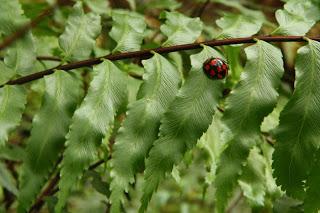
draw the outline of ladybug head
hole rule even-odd
[[[203,70],[205,74],[206,74],[208,78],[217,80],[222,79],[223,79],[227,76],[228,72],[228,67],[227,63],[223,60],[219,58],[208,58],[203,64]]]

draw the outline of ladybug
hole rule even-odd
[[[225,78],[227,76],[229,67],[225,61],[219,58],[212,58],[214,57],[207,59],[203,64],[203,70],[205,74],[206,74],[208,78],[217,80]]]

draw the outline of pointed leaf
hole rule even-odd
[[[203,50],[198,54],[191,56],[192,69],[184,84],[175,98],[171,103],[168,110],[165,114],[161,121],[160,132],[160,138],[154,144],[146,161],[145,182],[143,189],[143,195],[141,202],[140,213],[145,211],[153,193],[156,191],[160,181],[164,178],[166,173],[171,171],[174,165],[180,162],[186,152],[195,146],[197,141],[208,128],[211,123],[217,105],[222,92],[222,82],[218,80],[214,81],[206,77],[202,70],[202,63],[209,57],[216,57],[223,58],[223,56],[213,49],[205,46]]]
[[[62,162],[61,177],[59,185],[60,190],[58,195],[59,199],[58,203],[56,207],[56,212],[61,212],[71,189],[73,185],[75,185],[85,169],[87,169],[97,155],[97,149],[100,145],[103,139],[111,129],[117,111],[126,104],[127,100],[126,75],[122,72],[110,61],[105,61],[102,63],[94,67],[94,76],[89,89],[88,93],[80,107],[76,111],[73,117],[69,132],[67,136],[66,149],[64,153],[64,157]]]
[[[26,91],[20,86],[5,86],[2,88],[0,88],[0,147],[4,145],[8,138],[9,133],[19,124],[22,117],[22,114],[25,108],[26,100]]]
[[[161,25],[160,29],[162,33],[168,37],[168,38],[163,44],[163,46],[177,45],[187,43],[191,43],[196,41],[200,35],[202,31],[203,27],[203,23],[201,22],[200,18],[191,18],[177,12],[165,12],[161,14],[160,18],[166,19],[165,24]]]
[[[159,54],[155,54],[152,58],[143,62],[145,68],[144,81],[140,88],[139,95],[140,99],[129,106],[127,116],[121,129],[114,145],[114,151],[112,155],[113,170],[111,175],[113,178],[111,185],[112,194],[110,199],[112,204],[111,212],[120,212],[120,208],[123,192],[128,190],[129,182],[133,182],[134,176],[144,165],[144,161],[150,148],[158,136],[158,131],[160,124],[160,120],[167,108],[170,102],[174,99],[179,87],[180,79],[178,70],[166,59]],[[140,119],[140,123],[136,121]]]
[[[69,127],[73,113],[80,99],[81,93],[81,83],[76,79],[72,77],[69,73],[62,71],[57,71],[52,75],[45,77],[45,92],[40,110],[35,116],[33,120],[33,126],[31,130],[31,136],[27,142],[26,153],[26,157],[22,169],[20,191],[18,199],[19,203],[18,210],[20,212],[28,211],[33,201],[44,185],[58,160],[60,154],[64,147],[65,137],[68,132]]]
[[[110,33],[111,38],[117,42],[117,46],[114,48],[113,52],[117,52],[134,51],[140,50],[142,42],[144,37],[144,33],[146,28],[146,24],[143,16],[137,13],[121,10],[113,10],[112,13],[112,18],[113,22],[112,29]]]
[[[83,10],[81,2],[77,2],[73,9],[73,12],[68,18],[66,29],[59,39],[59,44],[63,52],[65,59],[70,60],[83,60],[88,58],[91,53],[93,48],[95,44],[95,40],[100,33],[101,29],[100,20],[100,16],[96,14],[90,13],[85,14]]]
[[[303,47],[298,50],[298,55],[296,61],[296,80],[294,93],[289,101],[280,115],[280,123],[276,130],[276,145],[274,155],[274,165],[273,163],[274,173],[278,184],[282,186],[282,189],[286,191],[288,195],[298,198],[302,198],[305,194],[304,183],[311,169],[315,152],[319,144],[320,130],[318,127],[320,124],[320,95],[319,91],[320,71],[320,43],[315,41],[310,40],[308,45]]]
[[[216,196],[217,206],[217,212],[223,212],[231,195],[236,185],[244,163],[248,157],[250,149],[261,140],[260,135],[260,126],[264,118],[272,111],[276,104],[278,94],[276,90],[280,83],[280,79],[283,73],[283,64],[281,51],[277,48],[263,41],[258,41],[256,44],[245,49],[247,57],[247,62],[239,82],[226,101],[226,107],[223,119],[234,135],[233,139],[229,141],[229,145],[222,155],[217,173],[216,184],[217,192]]]

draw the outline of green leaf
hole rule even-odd
[[[18,27],[28,22],[28,19],[24,16],[24,12],[22,9],[21,5],[18,0],[9,0],[11,1],[4,0],[0,0],[0,23],[1,21],[0,30],[0,35],[1,33],[6,36],[16,31]]]
[[[69,74],[63,71],[57,71],[52,75],[45,78],[46,87],[42,105],[39,112],[34,116],[31,132],[31,136],[28,140],[27,143],[25,160],[22,168],[21,177],[20,191],[18,199],[19,203],[18,210],[20,212],[28,211],[32,203],[50,175],[50,173],[54,168],[60,153],[63,150],[65,139],[71,119],[73,113],[80,98],[80,84]]]
[[[6,167],[6,165],[1,162],[0,163],[0,186],[1,186],[5,188],[9,191],[15,195],[19,194],[18,193],[18,190],[16,186],[16,184],[14,178],[10,172]]]
[[[318,127],[320,124],[320,95],[319,91],[320,71],[320,43],[318,42],[309,40],[308,45],[299,49],[295,67],[297,72],[294,92],[291,98],[280,115],[280,123],[276,130],[276,139],[277,141],[274,154],[274,174],[277,179],[277,182],[287,194],[296,198],[303,198],[305,194],[304,183],[311,169],[314,159],[314,155],[316,150],[319,146],[320,129]]]
[[[127,91],[126,84],[127,78],[125,74],[121,71],[111,62],[106,60],[101,64],[94,67],[94,76],[89,89],[88,93],[80,107],[76,111],[73,117],[69,132],[67,136],[66,149],[64,153],[64,157],[62,162],[61,177],[59,185],[60,190],[58,195],[59,199],[58,203],[56,207],[56,212],[61,212],[72,186],[76,184],[84,171],[97,156],[97,149],[100,145],[103,139],[111,130],[115,116],[118,110],[126,104],[127,100]]]
[[[148,8],[152,8],[165,9],[174,10],[178,8],[182,5],[181,3],[176,1],[177,0],[153,0],[146,3],[146,7]]]
[[[112,17],[113,23],[112,28],[109,34],[110,34],[111,38],[117,42],[117,46],[114,48],[113,52],[117,52],[134,51],[140,50],[146,28],[146,24],[143,16],[137,13],[123,10],[112,10]]]
[[[278,22],[280,26],[271,34],[294,35],[305,35],[310,29],[320,18],[318,14],[320,13],[320,8],[314,3],[310,0],[306,0],[302,1],[298,0],[289,0],[285,5],[283,10],[277,10],[275,15]]]
[[[226,53],[227,58],[229,67],[229,76],[228,76],[230,83],[232,87],[240,80],[240,76],[243,70],[242,60],[241,59],[241,55],[242,47],[239,45],[235,46],[226,46],[225,45],[224,50]]]
[[[163,44],[163,46],[177,45],[187,43],[191,43],[196,41],[200,35],[202,31],[203,27],[203,23],[201,22],[200,18],[191,18],[177,12],[162,12],[159,18],[166,19],[165,24],[161,25],[160,29],[163,34],[168,37],[166,41]]]
[[[306,188],[307,188],[306,192],[306,196],[304,202],[304,208],[305,212],[318,212],[320,209],[320,205],[319,201],[320,193],[319,189],[320,187],[320,152],[318,149],[315,159],[315,163],[306,182]]]
[[[24,88],[20,86],[5,86],[2,88],[0,88],[0,147],[4,146],[5,142],[8,140],[8,136],[11,131],[16,127],[18,126],[22,117],[22,114],[25,108],[26,100],[26,92]]]
[[[146,161],[145,182],[143,189],[143,195],[141,202],[140,212],[145,211],[153,193],[156,191],[160,181],[164,179],[166,173],[171,171],[174,165],[180,162],[186,152],[195,146],[197,141],[208,128],[211,123],[217,105],[222,92],[222,81],[212,81],[203,74],[202,65],[205,60],[210,57],[214,57],[225,58],[212,48],[204,46],[204,49],[198,54],[191,56],[192,69],[184,84],[175,98],[171,103],[168,110],[165,114],[161,121],[159,139],[154,144],[150,151],[149,156]]]
[[[85,14],[82,8],[81,2],[77,2],[73,9],[73,13],[68,17],[67,25],[65,30],[63,34],[59,38],[59,44],[63,52],[65,59],[70,60],[82,60],[87,59],[90,55],[95,44],[95,40],[100,33],[101,29],[100,20],[100,16],[93,13],[89,13]]]
[[[263,142],[260,146],[262,153],[263,157],[264,156],[266,167],[265,167],[266,187],[266,198],[270,200],[270,204],[265,204],[272,206],[275,200],[281,197],[283,194],[279,186],[277,186],[275,178],[273,177],[272,160],[272,156],[274,152],[274,147],[267,143],[266,139],[265,138]],[[275,110],[278,110],[276,107]],[[273,111],[271,114],[274,113]]]
[[[123,191],[128,191],[129,182],[134,182],[134,176],[144,165],[144,161],[153,143],[157,138],[160,124],[160,120],[167,108],[169,104],[175,97],[179,88],[180,78],[178,70],[166,59],[159,54],[155,54],[152,58],[142,62],[145,68],[144,81],[140,88],[138,96],[140,99],[130,105],[127,113],[127,117],[116,139],[112,156],[112,162],[113,168],[111,176],[113,177],[111,185],[112,194],[110,198],[112,205],[111,212],[120,212],[121,202],[123,198]],[[136,121],[140,119],[140,123]]]
[[[216,171],[220,157],[221,154],[226,147],[226,143],[230,140],[231,133],[227,128],[223,122],[221,121],[222,113],[216,112],[213,118],[213,122],[212,123],[209,127],[207,131],[200,139],[198,143],[198,146],[203,149],[207,151],[210,157],[210,170],[207,174],[206,178],[206,182],[209,186],[210,185],[214,182],[216,175]]]
[[[22,161],[24,159],[25,155],[25,149],[20,146],[16,145],[8,144],[7,145],[0,148],[0,159],[2,160],[17,161]]]
[[[4,61],[7,67],[13,70],[12,72],[16,73],[23,76],[23,75],[27,75],[33,73],[33,68],[36,61],[36,53],[34,45],[34,41],[33,37],[31,33],[28,33],[27,35],[17,41],[12,45],[8,48],[5,54]]]
[[[53,75],[45,77],[45,92],[40,110],[35,116],[33,120],[33,125],[31,131],[31,136],[27,142],[26,153],[26,157],[22,169],[20,191],[18,199],[19,203],[18,210],[20,212],[28,211],[33,201],[49,177],[57,162],[60,154],[64,147],[65,137],[68,132],[74,110],[75,110],[82,94],[81,85],[80,81],[72,77],[69,73],[57,70]]]
[[[1,85],[5,83],[11,79],[16,73],[13,69],[8,68],[4,63],[3,61],[0,61],[0,83]]]
[[[263,41],[258,41],[257,44],[251,46],[245,49],[247,57],[247,62],[239,82],[226,101],[226,108],[224,113],[223,120],[233,133],[233,139],[229,141],[227,149],[223,152],[217,174],[216,183],[217,193],[216,191],[217,212],[224,212],[225,208],[240,175],[242,170],[243,164],[248,157],[250,149],[260,141],[260,126],[264,118],[272,111],[276,104],[278,95],[276,90],[280,83],[280,79],[284,71],[281,51],[277,48]]]
[[[15,74],[24,75],[30,74],[36,59],[33,37],[30,31],[22,38],[16,41],[7,49],[5,53],[4,62],[7,67],[7,69],[11,69],[10,73],[13,75]],[[8,36],[20,28],[24,24],[26,24],[29,20],[22,14],[24,13],[18,0],[7,1],[5,0],[0,0],[0,24],[1,22],[0,31],[0,35]]]
[[[218,37],[221,38],[229,38],[246,37],[251,36],[257,33],[260,29],[262,25],[263,21],[262,19],[258,19],[252,16],[248,15],[238,14],[226,13],[224,16],[216,21],[217,25],[222,29],[222,31]]]
[[[84,3],[89,7],[92,12],[99,14],[108,14],[110,10],[109,8],[109,4],[108,1],[102,0],[84,0]]]
[[[266,163],[264,158],[260,153],[259,155],[260,150],[256,147],[254,147],[250,152],[247,161],[248,161],[246,165],[243,169],[243,172],[238,182],[242,190],[245,197],[247,198],[251,205],[263,207],[264,206],[266,191],[266,179],[265,175]]]

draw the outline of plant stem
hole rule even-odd
[[[151,49],[142,50],[140,51],[126,52],[114,54],[110,54],[105,56],[70,63],[45,70],[35,73],[13,80],[11,80],[4,84],[0,86],[0,88],[6,85],[18,85],[26,83],[35,80],[39,79],[47,75],[49,75],[55,72],[55,70],[62,70],[67,71],[83,67],[89,67],[101,63],[103,59],[107,59],[113,61],[125,59],[136,58],[140,58],[144,59],[149,58],[153,55],[152,52],[155,52],[161,54],[180,51],[197,49],[202,48],[202,45],[205,45],[213,47],[218,46],[240,44],[245,44],[256,43],[257,40],[262,40],[268,42],[306,42],[305,37],[301,36],[252,36],[254,37],[234,38],[218,40],[211,40],[202,42],[162,47]],[[309,39],[320,41],[320,37],[309,37]]]

